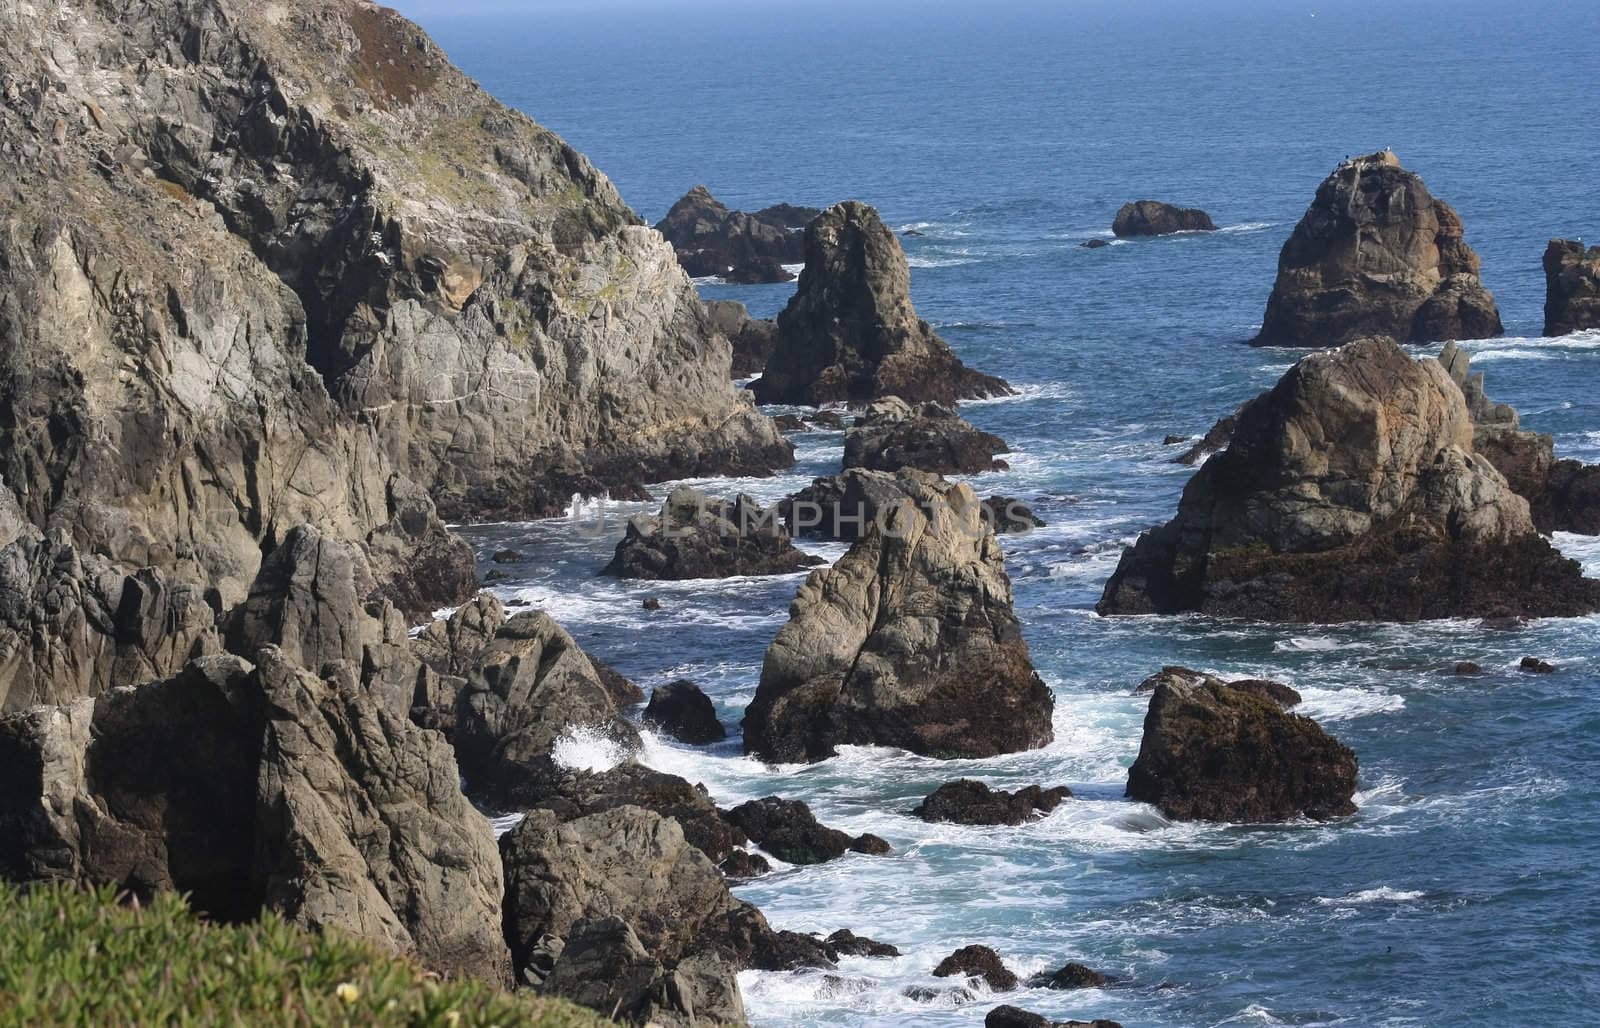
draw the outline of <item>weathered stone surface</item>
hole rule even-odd
[[[1303,702],[1299,692],[1284,684],[1268,680],[1251,679],[1228,681],[1209,674],[1178,666],[1167,666],[1142,681],[1134,690],[1136,695],[1150,694],[1163,684],[1219,684],[1266,699],[1285,709]]]
[[[1125,204],[1117,211],[1112,228],[1114,234],[1119,237],[1156,236],[1188,231],[1214,231],[1217,227],[1205,211],[1193,208],[1183,208],[1154,200],[1140,200]]]
[[[887,513],[884,530],[872,529],[832,568],[814,572],[800,588],[786,623],[767,652],[758,689],[743,721],[746,751],[772,761],[820,761],[844,743],[890,745],[936,756],[988,756],[1042,746],[1052,738],[1052,694],[1035,673],[1012,606],[1011,589],[998,542],[984,524],[976,497],[965,485],[937,485],[903,472],[898,481],[908,499]]]
[[[540,610],[515,615],[502,626],[458,696],[453,740],[469,792],[481,802],[504,810],[542,800],[560,776],[552,750],[563,735],[576,730],[587,730],[629,752],[639,744],[636,730],[620,716],[611,695],[586,654],[560,625]]]
[[[826,563],[795,548],[776,512],[765,510],[743,493],[731,501],[713,500],[692,487],[680,486],[673,490],[657,515],[631,517],[613,558],[602,573],[618,577],[651,580],[675,580],[787,574]]]
[[[734,378],[741,379],[760,374],[764,369],[776,344],[777,328],[775,320],[752,318],[742,303],[729,300],[705,301],[705,307],[714,328],[729,340],[732,350],[731,374]]]
[[[444,739],[383,708],[361,685],[349,667],[324,680],[290,664],[277,649],[263,650],[258,675],[267,705],[256,806],[257,867],[267,903],[308,928],[338,928],[416,955],[428,968],[509,982],[508,950],[497,926],[503,883],[492,830],[461,793],[455,758]]]
[[[1451,207],[1432,196],[1417,175],[1402,168],[1397,157],[1387,150],[1344,161],[1319,187],[1314,200],[1282,249],[1277,277],[1255,345],[1328,347],[1379,334],[1412,343],[1496,336],[1503,330],[1493,298],[1479,280],[1479,257],[1464,241],[1461,219]]]
[[[853,839],[847,833],[821,825],[804,802],[770,796],[741,804],[724,813],[725,819],[745,833],[758,846],[787,863],[805,865],[823,863],[852,851],[882,854],[888,849],[877,836],[863,835]]]
[[[1139,755],[1129,773],[1128,796],[1152,804],[1170,819],[1272,823],[1302,816],[1322,820],[1355,812],[1351,799],[1357,784],[1357,756],[1307,717],[1285,713],[1275,702],[1213,681],[1184,681],[1174,678],[1157,686],[1147,712]]]
[[[717,717],[714,704],[694,682],[680,679],[653,690],[643,718],[646,724],[654,725],[680,741],[696,746],[721,741],[726,738],[726,729]]]
[[[790,282],[796,277],[782,266],[805,261],[802,230],[822,212],[817,209],[782,204],[753,213],[729,210],[703,185],[696,185],[670,209],[668,215],[654,227],[672,244],[685,271],[695,277],[719,277],[736,284]]]
[[[676,820],[688,842],[714,862],[726,860],[749,841],[744,832],[725,818],[702,785],[693,785],[682,778],[628,761],[601,773],[578,771],[566,773],[535,806],[555,813],[562,822],[624,806],[636,806]]]
[[[1146,534],[1124,555],[1097,608],[1104,614],[1196,611],[1261,620],[1319,622],[1511,615],[1557,616],[1600,610],[1600,588],[1537,534],[1527,504],[1488,461],[1474,451],[1473,426],[1464,395],[1438,361],[1410,359],[1392,340],[1365,340],[1303,359],[1270,391],[1243,407],[1229,448],[1208,461],[1187,485],[1175,520]]]
[[[1549,242],[1542,261],[1547,283],[1544,336],[1556,336],[1587,329],[1600,328],[1600,247],[1585,248],[1581,241],[1554,239]]]
[[[1019,825],[1048,814],[1073,794],[1065,787],[1042,788],[1034,784],[1012,792],[992,789],[984,783],[966,778],[942,785],[912,810],[912,814],[930,822],[947,822],[974,825]]]
[[[793,299],[778,318],[778,339],[764,374],[750,386],[759,402],[818,405],[836,401],[863,401],[896,395],[909,402],[937,401],[949,404],[960,399],[1010,394],[1005,381],[968,369],[916,313],[911,303],[909,268],[898,240],[870,206],[852,201],[830,208],[808,226],[804,234],[806,266]]]
[[[991,948],[980,945],[969,945],[958,950],[941,961],[932,972],[935,977],[959,977],[983,979],[993,991],[1008,991],[1017,987],[1019,983],[1017,976],[1005,966],[998,954]]]
[[[648,953],[629,924],[619,917],[582,920],[575,925],[541,988],[542,994],[561,997],[603,1013],[620,1023],[657,1025],[666,1028],[747,1024],[733,969],[715,955],[687,958],[670,971]]]
[[[892,472],[909,467],[937,474],[969,474],[1005,469],[1005,463],[995,457],[1010,451],[1005,441],[996,436],[976,429],[951,408],[932,402],[913,406],[894,396],[872,403],[846,433],[843,467]]]

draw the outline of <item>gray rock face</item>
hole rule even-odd
[[[1580,241],[1557,239],[1549,242],[1542,261],[1547,283],[1544,336],[1557,336],[1585,329],[1600,328],[1600,247],[1585,248]]]
[[[819,405],[836,401],[863,401],[896,395],[909,402],[936,401],[948,404],[961,399],[1010,394],[1011,389],[1003,380],[968,369],[916,313],[911,303],[909,268],[898,240],[870,206],[852,200],[829,209],[806,228],[804,269],[795,296],[778,318],[778,340],[763,376],[750,386],[759,402]]]
[[[657,515],[629,518],[624,537],[603,573],[624,578],[652,580],[682,580],[789,574],[824,562],[795,548],[776,511],[765,510],[743,493],[730,501],[714,500],[688,486],[674,488]]]
[[[997,436],[977,429],[951,408],[933,402],[913,406],[894,396],[870,404],[845,435],[844,467],[889,472],[912,468],[937,474],[971,474],[1005,469],[1006,465],[996,455],[1010,452],[1006,443]]]
[[[1438,361],[1410,359],[1392,340],[1365,340],[1303,359],[1270,391],[1242,408],[1229,447],[1208,461],[1187,485],[1175,520],[1146,534],[1124,555],[1098,606],[1104,615],[1198,610],[1220,615],[1284,621],[1400,620],[1498,614],[1571,615],[1600,609],[1600,584],[1584,579],[1577,564],[1561,557],[1536,531],[1526,502],[1474,447],[1472,419],[1463,393]]]
[[[937,756],[987,756],[1042,746],[1052,738],[1050,693],[1034,671],[1014,613],[1000,546],[983,521],[980,504],[966,485],[942,486],[907,476],[901,480],[910,501],[890,510],[883,530],[870,529],[834,567],[814,572],[800,588],[786,623],[767,652],[758,689],[743,721],[746,751],[771,761],[812,761],[826,758],[841,743],[892,745]]]
[[[547,796],[533,806],[553,813],[563,822],[625,806],[635,806],[676,820],[687,841],[714,862],[720,862],[748,843],[746,834],[724,817],[703,785],[694,785],[681,778],[628,761],[603,772],[574,771],[564,775]]]
[[[1112,228],[1117,237],[1157,236],[1187,231],[1215,231],[1216,225],[1204,210],[1179,207],[1159,201],[1140,200],[1125,204],[1116,214]]]
[[[415,955],[429,968],[509,982],[509,958],[498,924],[503,882],[492,830],[461,793],[454,756],[442,737],[419,728],[375,702],[348,667],[324,680],[288,663],[279,651],[265,650],[258,674],[268,707],[257,793],[257,868],[268,904],[309,928],[337,927]]]
[[[714,276],[739,284],[789,282],[796,277],[783,266],[805,260],[801,230],[822,211],[784,204],[752,213],[732,211],[716,199],[705,185],[697,185],[673,205],[666,217],[655,226],[677,252],[679,261],[689,274],[696,277]]]
[[[560,776],[552,751],[563,735],[583,729],[629,753],[640,745],[636,730],[620,715],[610,691],[600,678],[592,661],[561,626],[541,611],[518,614],[501,627],[458,696],[453,741],[469,791],[482,802],[503,810],[544,799]]]
[[[775,320],[751,318],[744,304],[729,300],[705,300],[705,308],[714,328],[728,340],[732,349],[731,373],[734,378],[741,379],[760,374],[764,369],[776,344],[777,328]]]
[[[622,1023],[659,1025],[664,1028],[747,1024],[733,969],[715,955],[696,956],[680,962],[670,971],[649,954],[629,924],[618,917],[582,920],[574,927],[541,990],[544,995],[557,996],[601,1012]]]
[[[353,0],[262,5],[206,0],[192,4],[40,11],[0,41],[11,94],[0,110],[1,165],[8,188],[0,235],[0,472],[27,520],[127,576],[147,565],[232,607],[290,526],[307,522],[366,549],[376,589],[412,615],[467,597],[475,580],[469,552],[442,529],[434,502],[458,516],[564,508],[573,490],[629,489],[642,480],[697,470],[762,472],[790,461],[790,447],[728,382],[729,354],[663,239],[640,224],[601,174],[552,134],[496,103],[451,66],[418,29],[389,11]]]
[[[1255,345],[1329,347],[1370,336],[1389,336],[1406,343],[1497,336],[1503,331],[1496,304],[1479,279],[1479,257],[1464,241],[1461,219],[1451,207],[1433,197],[1417,175],[1402,168],[1393,152],[1384,151],[1344,161],[1318,188],[1315,198],[1282,250],[1277,277]]]

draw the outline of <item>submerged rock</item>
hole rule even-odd
[[[1171,819],[1270,823],[1302,816],[1322,820],[1353,813],[1357,773],[1357,756],[1308,718],[1284,712],[1276,703],[1211,679],[1197,682],[1174,678],[1156,686],[1145,721],[1139,756],[1129,771],[1128,797],[1154,805]]]
[[[746,802],[725,812],[724,817],[763,849],[787,863],[803,865],[823,863],[853,851],[881,855],[888,852],[887,844],[875,836],[864,835],[853,838],[841,831],[821,825],[804,802],[770,797]]]
[[[720,741],[726,738],[726,729],[717,717],[714,704],[695,683],[687,680],[678,680],[653,690],[643,717],[644,723],[656,726],[680,741],[694,745],[700,745]]]
[[[805,261],[802,229],[822,212],[816,209],[783,205],[751,213],[731,210],[717,200],[705,185],[696,185],[670,209],[668,215],[654,227],[671,243],[684,270],[693,277],[719,277],[733,283],[746,284],[790,282],[796,277],[783,266]]]
[[[631,579],[672,580],[787,574],[826,562],[796,549],[776,512],[763,509],[743,493],[731,501],[713,500],[688,486],[674,488],[657,515],[632,517],[613,557],[602,574]]]
[[[1547,283],[1546,290],[1544,336],[1556,336],[1582,330],[1600,328],[1600,247],[1585,248],[1583,243],[1574,240],[1554,239],[1549,242],[1542,261]]]
[[[1430,194],[1419,176],[1402,168],[1396,155],[1386,150],[1345,161],[1319,186],[1314,200],[1282,249],[1276,280],[1255,345],[1329,347],[1370,336],[1390,336],[1404,343],[1499,336],[1503,329],[1494,299],[1479,279],[1479,256],[1464,242],[1462,221],[1454,210]]]
[[[1232,442],[1191,478],[1172,522],[1146,533],[1124,555],[1097,608],[1103,615],[1189,611],[1273,621],[1413,620],[1465,616],[1571,616],[1600,610],[1600,583],[1583,578],[1580,566],[1560,555],[1535,529],[1527,503],[1474,447],[1473,427],[1464,396],[1438,361],[1412,359],[1391,340],[1365,340],[1300,360],[1273,389],[1242,408]]]
[[[949,822],[973,825],[1019,825],[1048,814],[1073,794],[1065,787],[1042,788],[1034,784],[1012,792],[993,789],[981,782],[964,779],[943,784],[912,810],[912,814],[930,822]]]
[[[1052,695],[1034,670],[1012,606],[1012,594],[1000,546],[983,521],[975,495],[964,485],[935,485],[904,471],[897,480],[909,502],[896,505],[834,567],[813,572],[797,593],[789,619],[767,651],[758,688],[744,718],[745,750],[766,760],[782,762],[825,760],[840,743],[890,745],[933,756],[986,756],[1040,747],[1052,739]]]
[[[1153,200],[1140,200],[1125,204],[1117,211],[1112,228],[1114,234],[1119,237],[1155,236],[1190,231],[1215,231],[1216,225],[1204,210],[1184,208]]]
[[[1519,666],[1522,671],[1540,674],[1553,673],[1556,669],[1552,664],[1536,657],[1528,656],[1521,659]]]
[[[913,406],[894,396],[872,403],[846,433],[843,462],[846,469],[859,468],[888,472],[911,468],[938,474],[969,474],[1005,469],[1006,465],[995,456],[1010,451],[1006,443],[997,436],[978,430],[950,408],[933,402]]]
[[[832,207],[809,225],[805,232],[806,266],[793,299],[778,318],[778,341],[763,376],[750,386],[759,402],[816,405],[839,401],[861,402],[895,395],[909,402],[937,401],[948,404],[958,400],[1010,394],[1011,388],[1002,380],[967,368],[916,313],[911,303],[909,269],[900,244],[872,207],[853,201]]]
[[[1008,991],[1017,987],[1019,983],[1017,976],[1005,966],[998,954],[991,948],[980,945],[969,945],[958,950],[941,961],[931,973],[937,977],[961,977],[982,979],[994,992]]]

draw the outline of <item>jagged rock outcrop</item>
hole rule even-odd
[[[782,204],[751,213],[729,210],[703,185],[696,185],[669,210],[668,215],[654,226],[675,249],[680,264],[693,277],[719,277],[736,284],[791,282],[796,277],[783,266],[805,261],[802,229],[821,213],[818,209]]]
[[[478,801],[499,809],[511,809],[546,798],[561,775],[553,749],[563,737],[582,730],[614,745],[623,753],[638,749],[637,730],[619,714],[616,702],[591,661],[567,632],[542,610],[517,614],[502,625],[457,697],[453,741],[468,790]]]
[[[1556,336],[1587,329],[1600,328],[1600,247],[1585,248],[1581,241],[1554,239],[1549,242],[1542,261],[1547,283],[1544,336]]]
[[[1187,466],[1192,466],[1227,446],[1231,439],[1237,424],[1237,412],[1221,418],[1197,441],[1176,458],[1173,462]]]
[[[1277,277],[1255,345],[1330,347],[1368,336],[1386,335],[1406,343],[1498,336],[1503,330],[1495,302],[1479,278],[1480,258],[1464,241],[1461,219],[1451,207],[1431,195],[1419,176],[1402,168],[1397,157],[1388,150],[1346,160],[1319,186],[1314,200],[1282,249]]]
[[[1134,690],[1135,695],[1151,694],[1164,684],[1185,685],[1221,685],[1265,699],[1285,709],[1302,703],[1302,696],[1291,687],[1274,681],[1261,679],[1247,679],[1228,681],[1207,673],[1179,666],[1167,666],[1143,680]]]
[[[788,574],[826,562],[796,549],[776,510],[764,510],[751,498],[741,493],[731,501],[713,500],[689,486],[679,486],[671,492],[657,515],[631,517],[613,557],[602,573],[623,578],[654,580],[676,580]]]
[[[850,468],[837,475],[815,479],[812,484],[777,505],[788,529],[794,536],[856,542],[872,528],[884,529],[892,512],[902,504],[926,510],[929,504],[957,506],[965,502],[965,494],[953,493],[954,485],[935,473],[906,468],[893,473]],[[995,533],[1024,531],[1043,524],[1025,505],[1000,496],[978,502],[977,515]]]
[[[1485,393],[1483,373],[1471,373],[1468,354],[1448,342],[1438,358],[1461,390],[1473,421],[1474,448],[1499,470],[1513,490],[1529,502],[1535,526],[1543,533],[1559,531],[1590,535],[1600,534],[1600,466],[1556,457],[1552,436],[1521,429],[1519,414],[1508,405],[1489,400]]]
[[[891,745],[935,756],[987,756],[1042,746],[1052,738],[1052,695],[1034,671],[1012,607],[1011,588],[998,542],[984,523],[977,498],[965,485],[935,485],[910,473],[900,474],[908,501],[894,506],[834,567],[814,572],[800,588],[785,625],[767,651],[757,691],[743,722],[746,751],[772,761],[815,761],[831,756],[840,743]]]
[[[544,940],[552,937],[565,942],[551,975],[560,983],[567,950],[589,934],[583,923],[613,917],[625,924],[639,945],[624,948],[633,955],[627,964],[637,968],[646,956],[669,975],[693,968],[725,984],[716,992],[737,994],[732,975],[746,967],[787,969],[779,954],[793,945],[784,938],[795,934],[774,932],[757,909],[733,897],[714,865],[686,840],[676,821],[630,805],[562,822],[550,811],[534,810],[499,842],[506,875],[504,926],[516,968],[528,968]],[[811,939],[810,949],[821,964],[829,962],[821,943]],[[572,975],[579,982],[589,978],[586,972]]]
[[[980,945],[970,945],[961,948],[942,960],[932,972],[935,977],[957,977],[982,979],[994,992],[1008,991],[1018,986],[1020,980],[1003,962],[997,953],[989,947]]]
[[[1600,586],[1538,536],[1525,501],[1474,447],[1472,423],[1464,395],[1438,361],[1410,359],[1392,340],[1373,339],[1307,357],[1285,374],[1276,387],[1242,408],[1231,443],[1190,479],[1173,521],[1146,533],[1124,555],[1097,608],[1104,614],[1202,612],[1261,620],[1319,622],[1511,615],[1572,616],[1600,609]]]
[[[1139,755],[1129,772],[1128,797],[1155,805],[1165,816],[1178,820],[1269,822],[1305,817],[1322,820],[1354,813],[1352,798],[1357,782],[1357,760],[1354,752],[1327,734],[1310,718],[1287,713],[1272,701],[1214,681],[1173,681],[1159,685],[1152,696]]]
[[[629,212],[607,180],[552,134],[497,103],[451,65],[420,30],[391,11],[354,0],[253,5],[231,0],[50,8],[18,20],[0,45],[6,97],[0,109],[1,166],[8,190],[0,241],[0,471],[32,525],[63,530],[76,550],[104,555],[123,576],[150,565],[233,606],[288,528],[304,522],[365,547],[378,590],[412,615],[470,596],[475,577],[469,551],[443,531],[434,502],[454,517],[561,510],[574,491],[622,490],[683,472],[763,471],[789,463],[791,447],[728,382],[729,356],[667,244]]]
[[[763,371],[776,345],[777,327],[775,320],[752,318],[742,303],[729,300],[705,300],[705,307],[715,329],[728,339],[732,349],[731,375],[738,380],[758,375]]]
[[[1010,451],[1005,441],[994,435],[977,429],[950,407],[930,402],[913,406],[895,396],[871,403],[845,435],[843,468],[860,468],[891,473],[908,467],[938,474],[971,474],[1007,468],[996,456]]]
[[[709,697],[692,681],[680,679],[654,689],[643,716],[644,722],[660,729],[680,741],[693,745],[702,745],[721,741],[726,738],[726,730],[717,716],[715,706]]]
[[[930,822],[944,822],[974,825],[1020,825],[1048,814],[1073,794],[1068,788],[1059,786],[1046,789],[1036,785],[1031,785],[1012,792],[993,789],[981,782],[967,778],[943,784],[911,811],[913,815]]]
[[[852,200],[829,209],[809,225],[804,233],[806,266],[794,297],[777,319],[779,337],[763,376],[749,386],[759,402],[819,405],[836,401],[862,402],[893,395],[910,402],[936,401],[949,404],[959,400],[1009,394],[1012,390],[1004,381],[967,368],[917,314],[911,304],[909,267],[898,240],[870,206]]]
[[[720,811],[703,785],[694,785],[679,777],[652,769],[630,760],[603,772],[573,771],[564,775],[534,807],[553,812],[562,822],[627,806],[636,806],[677,821],[687,841],[714,862],[722,862],[748,844],[749,838]]]
[[[1155,200],[1140,200],[1124,204],[1117,212],[1112,228],[1114,234],[1119,237],[1139,237],[1156,236],[1189,231],[1214,231],[1217,227],[1205,211],[1193,208],[1183,208]]]
[[[839,857],[850,851],[883,856],[889,852],[888,844],[874,835],[864,834],[853,838],[846,833],[820,824],[804,802],[770,796],[741,804],[723,813],[726,820],[740,829],[758,846],[787,863],[805,865],[822,863]]]

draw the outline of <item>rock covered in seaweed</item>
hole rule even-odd
[[[873,526],[834,567],[813,572],[798,592],[785,625],[767,651],[758,688],[743,722],[746,751],[772,761],[816,761],[830,756],[841,743],[891,745],[934,756],[987,756],[1044,746],[1052,737],[1053,696],[1034,670],[1014,610],[1002,552],[969,488],[901,473],[906,500],[886,512],[883,530]]]
[[[1146,718],[1139,755],[1129,773],[1127,796],[1155,806],[1172,819],[1270,823],[1300,817],[1327,819],[1355,812],[1351,798],[1357,785],[1357,756],[1307,717],[1286,713],[1273,701],[1206,678],[1198,681],[1173,678],[1156,686]]]
[[[1389,336],[1406,343],[1500,336],[1503,329],[1495,302],[1479,278],[1480,258],[1464,241],[1461,219],[1450,206],[1432,196],[1418,175],[1403,168],[1395,155],[1387,150],[1346,160],[1320,184],[1313,201],[1281,250],[1276,280],[1255,345],[1329,347],[1370,336]]]
[[[947,404],[960,400],[1010,394],[1011,388],[1002,380],[967,368],[917,314],[911,303],[909,267],[898,240],[870,206],[852,200],[829,209],[807,227],[805,234],[806,266],[793,299],[779,316],[777,342],[764,374],[750,386],[760,403],[822,404],[839,401],[863,402],[895,395],[909,402],[935,401]]]
[[[1270,621],[1321,622],[1513,615],[1568,616],[1600,610],[1600,584],[1583,578],[1579,565],[1561,556],[1535,529],[1527,503],[1474,447],[1472,422],[1463,393],[1438,361],[1410,359],[1392,340],[1372,338],[1302,359],[1274,388],[1241,409],[1231,443],[1190,479],[1173,521],[1146,533],[1124,555],[1097,608],[1104,614],[1201,612]]]

